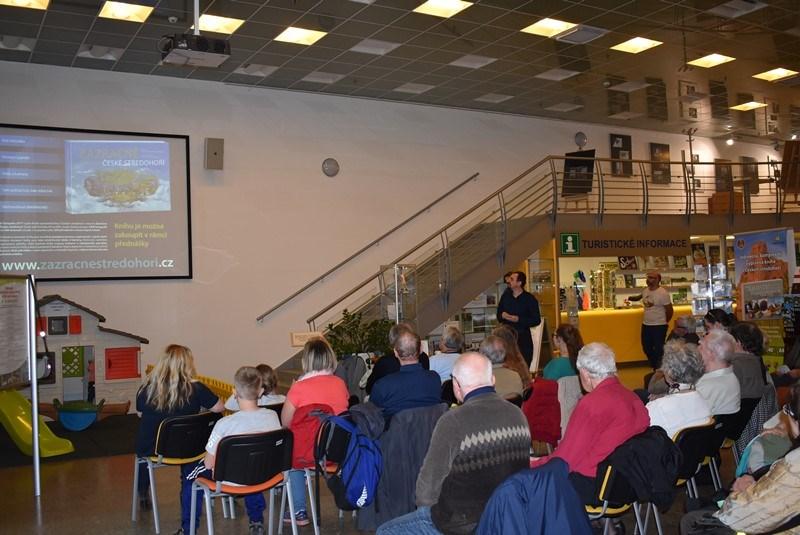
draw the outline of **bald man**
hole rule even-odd
[[[403,534],[430,535],[445,532],[469,533],[475,529],[485,506],[495,488],[509,476],[529,465],[530,434],[526,418],[518,407],[505,400],[495,392],[491,361],[482,355],[471,352],[463,354],[455,363],[452,372],[454,396],[463,405],[442,415],[437,423],[416,484],[416,498],[417,510],[383,524],[377,531],[377,535],[399,535]]]

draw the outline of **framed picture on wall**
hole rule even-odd
[[[578,151],[565,154],[563,177],[562,190],[562,196],[564,197],[573,195],[586,194],[592,191],[594,160],[590,159],[595,157],[595,149]]]
[[[742,178],[748,181],[750,194],[759,194],[758,171],[757,159],[752,157],[745,156],[741,156],[740,159],[741,164]]]
[[[724,192],[728,191],[731,185],[732,177],[732,172],[731,161],[727,159],[714,159],[715,181],[715,192]]]
[[[633,173],[633,169],[632,162],[624,160],[631,160],[632,156],[632,141],[631,136],[611,133],[610,136],[610,153],[612,159],[622,161],[613,161],[611,164],[612,175],[617,176],[630,177]]]
[[[650,143],[650,158],[652,162],[652,182],[660,184],[669,184],[671,180],[670,149],[669,144],[654,143]],[[656,162],[665,162],[663,163],[654,163]]]

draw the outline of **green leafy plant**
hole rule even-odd
[[[342,319],[337,323],[328,325],[325,336],[340,359],[347,355],[361,353],[367,353],[371,352],[384,354],[389,351],[388,342],[388,333],[394,323],[386,319],[378,319],[365,322],[361,312],[351,313],[345,309],[342,314]]]

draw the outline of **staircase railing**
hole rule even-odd
[[[645,225],[650,214],[682,215],[689,219],[694,215],[725,213],[732,224],[737,214],[774,213],[778,225],[785,211],[800,212],[800,205],[788,206],[775,171],[781,162],[755,162],[751,163],[630,160],[550,156],[541,160],[442,227],[307,319],[309,329],[313,331],[326,324],[337,322],[343,309],[358,310],[366,317],[386,317],[389,306],[399,306],[384,294],[393,281],[386,275],[393,265],[414,265],[413,281],[407,281],[404,290],[415,292],[417,304],[436,296],[440,299],[443,309],[447,309],[453,282],[470,269],[477,259],[493,251],[500,271],[504,267],[508,243],[522,228],[546,217],[555,225],[558,214],[575,213],[595,214],[599,225],[606,214],[640,214]],[[413,320],[413,309],[403,316],[395,308],[393,316]]]

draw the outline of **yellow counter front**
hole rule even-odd
[[[604,342],[612,348],[616,355],[618,363],[629,363],[647,361],[646,357],[641,347],[641,328],[643,308],[638,307],[627,309],[601,309],[578,312],[579,327],[584,343],[597,342]],[[691,305],[675,305],[674,314],[668,332],[672,330],[674,320],[680,316],[691,315]],[[560,323],[568,323],[568,318],[566,312],[561,312]]]

